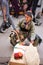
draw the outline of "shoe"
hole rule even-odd
[[[39,46],[41,44],[42,40],[40,37],[39,42]]]
[[[3,22],[1,26],[0,27],[0,33],[4,33],[6,29],[8,29],[10,26],[11,25],[7,22]]]
[[[40,19],[41,15],[40,16],[40,12],[39,12],[36,17],[38,19]]]
[[[43,23],[35,23],[36,26],[39,26]]]
[[[2,29],[4,28],[0,28],[0,33],[4,33],[6,31]]]
[[[40,36],[36,34],[38,40],[39,46],[41,44],[42,40]]]
[[[39,26],[43,23],[39,22],[36,18],[36,22],[35,25],[38,26]]]
[[[4,21],[0,27],[0,33],[4,33],[6,29],[5,23]]]
[[[1,26],[0,27],[1,28],[4,30],[5,30],[5,23],[7,22],[3,22]]]
[[[34,18],[33,21],[34,22],[36,26],[39,26],[43,23],[39,22],[39,20],[37,18]]]

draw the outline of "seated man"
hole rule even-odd
[[[39,42],[39,36],[36,35],[35,32],[34,24],[32,20],[33,16],[32,18],[32,13],[30,11],[25,13],[25,18],[18,24],[19,30],[15,30],[17,31],[14,30],[15,33],[16,31],[16,33],[18,36],[19,41],[23,42],[24,41],[26,40],[24,39],[28,39],[29,41],[29,43],[31,43],[35,46],[39,45],[37,44],[41,42],[41,38]],[[17,41],[17,38],[16,39]],[[28,42],[27,41],[27,43],[28,43]]]
[[[25,15],[25,19],[20,22],[19,24],[20,32],[21,32],[23,36],[21,36],[21,39],[25,38],[24,39],[28,38],[29,41],[33,44],[34,44],[35,37],[35,33],[34,28],[35,30],[34,25],[32,19],[32,13],[30,12],[26,12]]]

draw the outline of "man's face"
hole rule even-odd
[[[31,21],[33,19],[31,17],[26,14],[25,15],[25,19],[27,23]]]

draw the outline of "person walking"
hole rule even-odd
[[[9,12],[9,5],[8,0],[1,0],[2,11],[3,15],[3,21],[0,27],[0,33],[3,33],[6,29],[10,27],[11,24],[14,30],[15,28],[15,26],[12,20],[11,19]]]

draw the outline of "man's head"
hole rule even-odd
[[[32,12],[29,11],[25,13],[25,18],[26,22],[30,22],[32,19]]]

